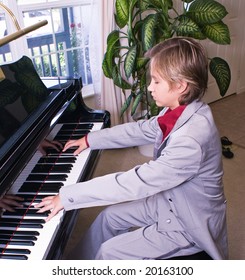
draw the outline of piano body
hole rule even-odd
[[[44,219],[48,213],[41,214],[32,206],[46,196],[57,194],[61,185],[70,184],[90,179],[95,167],[100,151],[86,150],[74,158],[72,150],[63,153],[59,147],[70,139],[77,139],[91,131],[105,128],[110,126],[110,116],[107,111],[90,109],[85,104],[81,95],[82,83],[81,79],[57,78],[40,79],[28,57],[22,57],[19,61],[5,65],[0,66],[0,195],[9,194],[24,197],[23,208],[16,208],[14,213],[3,210],[0,217],[0,259],[40,260],[45,259],[61,259],[76,220],[78,211],[62,211],[49,222],[45,223]]]

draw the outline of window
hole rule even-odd
[[[2,64],[4,62],[12,61],[12,56],[10,50],[9,44],[8,44],[0,47],[0,63]],[[5,36],[7,33],[7,27],[6,22],[5,13],[3,13],[0,9],[0,34],[1,38]]]
[[[19,0],[15,1],[4,1],[2,2],[13,11],[21,27],[28,27],[40,21],[48,20],[48,24],[28,34],[20,40],[24,44],[20,44],[14,41],[0,48],[0,63],[13,61],[20,58],[24,54],[28,56],[32,59],[39,76],[68,76],[72,77],[81,76],[84,85],[88,85],[92,84],[92,80],[89,59],[89,35],[90,13],[90,1],[81,0],[79,1],[68,0],[70,1],[44,0]],[[0,31],[1,37],[16,31],[13,27],[13,23],[9,17],[4,11],[0,10]]]

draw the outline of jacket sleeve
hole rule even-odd
[[[107,149],[128,147],[137,146],[152,143],[154,143],[156,134],[158,127],[157,118],[155,117],[148,120],[141,120],[137,122],[132,122],[120,125],[110,128],[103,129],[99,131],[92,132],[87,135],[87,140],[91,149],[93,150],[98,149]]]
[[[198,171],[202,157],[202,153],[200,145],[193,139],[186,136],[173,139],[169,145],[163,150],[161,155],[158,159],[134,168],[126,172],[115,173],[100,177],[95,178],[86,182],[79,183],[61,188],[60,193],[61,200],[63,205],[66,210],[96,206],[108,205],[128,201],[135,200],[150,196],[162,191],[173,188],[194,177]],[[189,143],[185,147],[185,143]],[[188,137],[188,140],[184,138]]]

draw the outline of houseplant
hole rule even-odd
[[[112,79],[115,85],[122,89],[123,94],[127,94],[125,102],[121,109],[121,114],[130,109],[133,118],[140,104],[145,113],[144,117],[148,117],[157,114],[158,110],[147,89],[148,82],[147,77],[149,63],[145,55],[147,51],[159,42],[175,36],[187,36],[199,40],[203,40],[208,39],[217,44],[230,44],[230,37],[229,30],[223,19],[228,13],[225,7],[215,0],[116,0],[115,5],[115,20],[118,28],[110,33],[107,38],[107,49],[103,61],[102,67],[104,75],[108,78]],[[221,96],[225,95],[230,83],[231,75],[229,66],[225,60],[219,57],[209,58],[209,68],[210,72],[215,79]]]

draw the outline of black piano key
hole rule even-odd
[[[40,164],[41,163],[49,164],[47,163],[75,163],[75,162],[77,158],[74,156],[72,156],[68,157],[70,156],[65,157],[59,156],[61,157],[56,158],[58,157],[45,157],[39,158],[41,159],[37,162]]]
[[[8,234],[18,236],[38,236],[41,234],[37,231],[31,231],[17,230],[19,231],[14,230],[10,230],[0,229],[0,234],[6,234],[4,235]]]
[[[18,228],[16,227],[21,228],[43,228],[43,225],[42,224],[34,223],[29,223],[25,224],[23,223],[19,223],[8,221],[10,222],[1,222],[0,224],[0,228]]]
[[[22,184],[22,185],[19,189],[19,193],[24,192],[37,192],[41,191],[46,192],[57,192],[63,185],[64,184],[60,182],[48,183],[40,183],[30,182],[26,182]]]
[[[0,259],[13,260],[28,260],[28,257],[26,255],[12,254],[0,254]]]
[[[50,148],[46,150],[48,156],[62,156],[69,155],[73,155],[74,151],[78,148],[74,147],[72,148],[71,148],[65,151],[66,152],[62,151],[62,153],[60,152],[58,152],[54,149]]]
[[[0,224],[1,226],[1,222],[10,222],[8,221],[19,223],[28,224],[35,223],[39,223],[44,224],[45,222],[45,220],[43,219],[23,219],[19,218],[21,219],[15,218],[1,218],[0,220]]]
[[[86,135],[86,133],[84,134],[67,136],[63,135],[59,135],[59,136],[57,135],[54,139],[54,140],[59,141],[66,142],[70,140],[77,140],[81,138]]]
[[[75,123],[73,124],[63,124],[60,130],[60,131],[63,130],[72,130],[70,131],[81,129],[92,129],[93,127],[93,123],[81,123],[79,124]]]
[[[47,174],[49,175],[41,174],[31,174],[27,177],[26,182],[35,181],[43,182],[52,181],[59,181],[57,182],[65,181],[68,177],[68,175],[66,174]]]
[[[34,181],[43,182],[48,182],[52,181],[63,182],[68,178],[68,175],[66,174],[51,174],[47,175],[43,174],[31,174],[27,177],[26,182]]]
[[[11,240],[15,241],[19,240],[23,240],[36,241],[37,239],[37,237],[35,236],[23,236],[25,235],[21,236],[12,234],[13,235],[7,234],[9,235],[0,234],[0,239],[3,240]]]
[[[66,130],[60,130],[56,135],[56,137],[63,136],[68,136],[68,137],[70,136],[77,135],[81,137],[89,133],[91,131],[87,129],[82,129],[80,130],[76,130],[72,131]]]
[[[33,246],[36,244],[32,241],[19,240],[17,241],[10,241],[0,240],[0,247],[4,248],[2,247],[8,245],[24,246]]]
[[[31,252],[31,251],[27,249],[9,248],[0,248],[0,254],[30,254]]]
[[[47,164],[37,164],[33,169],[31,172],[32,173],[48,173],[46,174],[53,173],[69,173],[73,166],[71,165],[73,164],[61,164],[57,165]]]
[[[58,192],[57,188],[50,188],[48,189],[42,189],[38,190],[38,194],[39,193],[41,194],[46,193],[47,195],[45,196],[50,195],[58,194]],[[32,190],[26,191],[26,189],[20,189],[19,192],[20,196],[22,193],[26,193],[26,192],[34,194],[37,192],[37,190],[33,190],[32,192]]]
[[[14,212],[5,211],[2,215],[4,217],[10,216],[15,217],[32,216],[40,217],[44,216],[48,216],[50,212],[51,211],[47,211],[42,213],[38,213],[36,212],[40,209],[19,209]]]
[[[46,196],[53,196],[58,194],[59,193],[59,189],[56,188],[52,189],[53,188],[46,189],[44,188],[38,191],[39,194],[46,194]],[[29,193],[35,193],[33,192],[29,191],[31,192]]]

